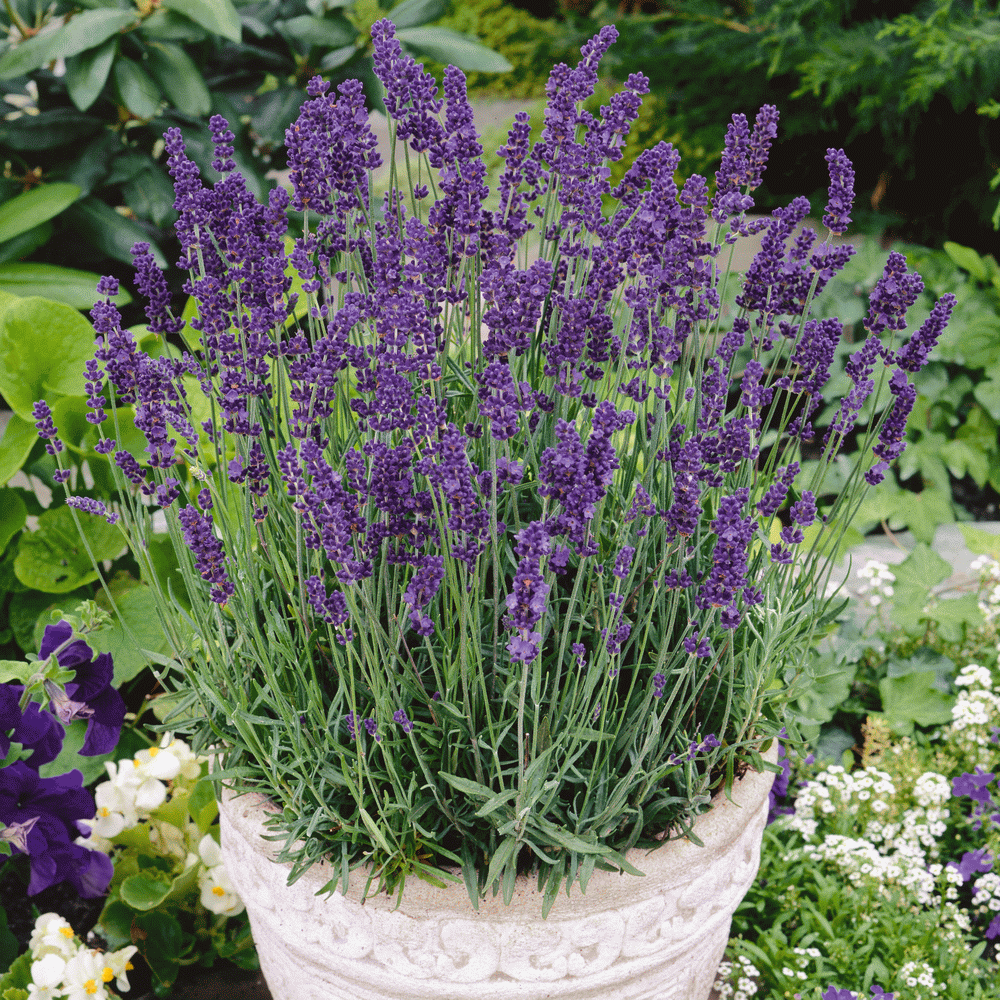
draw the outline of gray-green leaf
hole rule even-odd
[[[404,0],[389,12],[388,17],[398,29],[405,29],[425,25],[438,19],[447,13],[447,4],[442,0]]]
[[[96,288],[100,278],[98,274],[49,264],[33,262],[12,262],[0,264],[0,291],[21,297],[38,296],[68,305],[77,310],[90,309],[98,299]],[[131,295],[123,288],[115,299],[116,304],[121,305],[131,301]]]

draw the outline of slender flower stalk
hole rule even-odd
[[[910,373],[925,362],[949,315],[947,302],[901,350],[880,338],[900,332],[920,281],[893,255],[874,296],[868,338],[847,366],[853,386],[831,424],[822,463],[802,461],[843,327],[809,315],[812,301],[852,252],[796,230],[809,209],[805,197],[773,212],[729,322],[722,313],[720,250],[758,227],[745,219],[778,128],[775,108],[732,120],[713,198],[698,174],[677,185],[678,152],[664,142],[642,153],[613,192],[607,180],[649,83],[638,73],[595,116],[583,109],[618,30],[608,25],[583,48],[580,65],[554,67],[541,139],[532,145],[527,115],[517,115],[503,150],[498,203],[489,201],[481,147],[460,71],[446,70],[442,95],[382,19],[372,29],[375,71],[384,85],[390,135],[419,166],[403,185],[394,165],[381,207],[373,203],[371,173],[380,161],[356,80],[332,89],[318,77],[287,135],[291,189],[257,202],[232,164],[232,134],[223,118],[211,119],[218,182],[203,182],[176,128],[166,134],[186,288],[198,307],[185,338],[198,349],[151,359],[122,327],[106,280],[93,314],[99,349],[85,373],[92,406],[119,431],[96,446],[114,458],[123,497],[120,522],[164,619],[190,712],[173,722],[198,751],[219,744],[248,787],[264,787],[280,805],[294,873],[328,853],[342,876],[371,860],[383,887],[461,866],[474,901],[492,885],[508,897],[519,862],[540,858],[547,903],[600,860],[634,872],[623,851],[680,835],[717,785],[782,731],[783,706],[806,686],[802,653],[833,612],[824,587],[829,558],[861,493],[903,449]],[[825,475],[866,401],[885,385],[894,404],[865,429],[867,448],[842,495],[825,486]],[[832,152],[827,227],[844,232],[853,198],[850,162]],[[135,260],[151,323],[176,333],[154,262],[139,244]],[[149,540],[149,509],[164,509],[179,573],[164,575]],[[147,437],[144,453],[125,448],[130,421]],[[303,235],[287,239],[287,208],[303,213]],[[54,426],[42,401],[35,415],[53,449]],[[79,499],[78,509],[104,517],[107,509]],[[419,851],[410,820],[420,816]]]

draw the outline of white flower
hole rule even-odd
[[[153,747],[146,750],[139,751],[134,758],[138,770],[145,776],[165,780],[172,780],[177,777],[181,769],[181,761],[171,750]]]
[[[49,953],[31,964],[31,976],[32,982],[28,989],[28,1000],[55,1000],[63,991],[62,984],[67,961],[60,955],[55,953]]]
[[[36,960],[50,954],[55,954],[67,959],[73,956],[77,950],[73,929],[63,917],[53,912],[40,915],[36,920],[34,929],[29,942],[29,950]]]
[[[161,741],[160,748],[170,752],[179,762],[181,776],[190,781],[197,780],[201,775],[201,765],[204,758],[195,755],[184,741],[172,738],[171,734],[166,733]]]
[[[115,978],[114,971],[107,963],[103,954],[99,951],[83,948],[66,963],[64,986],[66,993],[66,1000],[106,1000],[109,996],[105,986]]]
[[[214,913],[232,916],[242,912],[245,908],[241,898],[233,886],[223,865],[220,847],[211,835],[206,834],[199,843],[199,855],[206,868],[199,875],[198,879],[201,892],[201,902],[204,907]]]
[[[128,946],[118,951],[107,953],[103,956],[106,967],[110,970],[118,990],[126,993],[130,988],[127,978],[126,973],[134,968],[129,959],[139,950],[136,946]]]
[[[25,115],[36,116],[41,113],[37,105],[39,97],[37,83],[31,79],[25,86],[26,95],[13,93],[4,95],[4,101],[18,109],[4,114],[4,120],[13,121]]]

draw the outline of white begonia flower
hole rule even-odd
[[[218,865],[204,870],[199,874],[200,900],[203,906],[212,913],[234,916],[242,912],[245,908],[243,901],[233,886],[223,865]]]
[[[139,821],[133,791],[129,787],[109,781],[96,786],[95,794],[96,814],[90,825],[92,832],[101,837],[110,839],[126,829],[136,825]]]
[[[198,850],[201,860],[206,867],[211,868],[223,864],[220,846],[210,834],[205,834],[199,843]]]
[[[106,962],[104,953],[94,950],[83,948],[66,963],[64,986],[66,1000],[108,1000],[109,996],[105,985],[115,978],[114,971]]]
[[[131,805],[136,813],[149,813],[165,802],[167,791],[166,786],[155,777],[150,775],[134,760],[125,759],[118,762],[116,769],[114,764],[106,764],[112,782]]]
[[[177,777],[181,770],[181,760],[169,749],[162,749],[157,746],[136,753],[134,759],[138,769],[147,777],[165,780],[172,780]]]
[[[66,961],[61,955],[54,953],[48,953],[41,958],[31,963],[30,971],[32,982],[28,988],[28,1000],[56,1000],[63,992],[63,980],[66,967]]]
[[[104,954],[103,958],[106,966],[110,971],[115,980],[115,985],[120,992],[128,992],[130,988],[126,974],[134,968],[130,959],[139,949],[135,946],[128,946],[117,951]]]
[[[184,741],[174,738],[167,732],[161,741],[160,749],[168,751],[180,762],[180,775],[189,781],[197,780],[201,775],[201,765],[204,758],[199,757],[192,752],[190,748]]]
[[[40,915],[37,919],[29,943],[29,949],[34,959],[39,959],[50,954],[56,954],[67,960],[76,953],[78,946],[75,942],[75,934],[69,923],[57,913],[51,912]]]

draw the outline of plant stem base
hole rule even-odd
[[[563,888],[546,920],[541,919],[542,897],[535,878],[519,877],[510,907],[489,893],[474,912],[463,883],[439,889],[415,879],[407,879],[402,904],[385,894],[360,902],[368,875],[352,872],[348,894],[315,895],[335,874],[330,864],[316,864],[289,888],[286,883],[289,866],[272,862],[276,843],[261,839],[264,816],[275,808],[263,795],[236,796],[224,790],[221,812],[223,858],[230,877],[246,904],[264,975],[275,1000],[601,1000],[707,1000],[729,936],[732,915],[756,876],[773,774],[750,772],[734,786],[732,802],[719,793],[694,828],[704,848],[682,839],[651,852],[632,849],[627,857],[646,877],[595,871],[583,895],[575,885],[568,898]],[[776,744],[765,757],[776,760]]]

